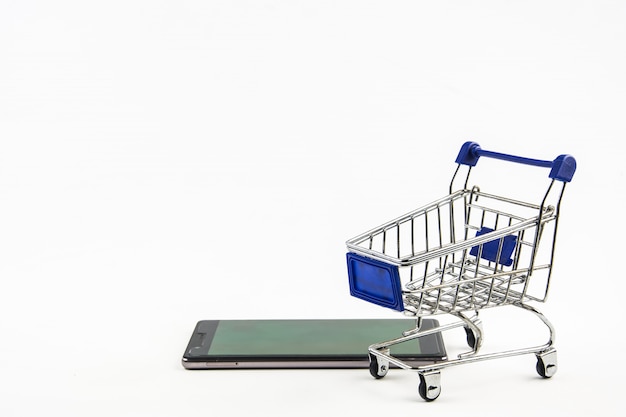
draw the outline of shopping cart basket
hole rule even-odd
[[[419,395],[428,402],[440,395],[440,370],[446,367],[484,360],[533,353],[537,358],[536,370],[544,379],[553,376],[557,368],[556,350],[553,346],[554,328],[545,316],[527,302],[545,302],[549,288],[561,201],[566,184],[572,180],[577,163],[571,155],[561,155],[552,161],[532,159],[483,150],[476,142],[465,142],[456,159],[457,166],[451,181],[448,195],[349,240],[347,258],[350,291],[352,296],[416,317],[415,328],[408,330],[396,339],[369,346],[370,372],[377,379],[385,376],[390,365],[417,371],[420,379]],[[482,324],[477,314],[482,308],[512,305],[533,313],[549,328],[549,341],[544,345],[479,355],[483,337]],[[481,156],[550,169],[548,190],[534,203],[486,193],[477,186],[469,186],[470,173]],[[413,366],[394,357],[390,351],[390,346],[434,333],[460,327],[465,329],[466,339],[472,350],[454,358],[427,365]],[[460,320],[428,330],[420,329],[423,316],[449,314]],[[459,189],[454,188],[457,181],[464,181]]]

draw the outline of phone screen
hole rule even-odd
[[[240,367],[253,361],[257,366],[264,362],[280,367],[289,367],[295,363],[307,363],[312,366],[314,362],[323,362],[327,365],[333,361],[337,365],[368,361],[368,347],[372,344],[400,337],[404,331],[413,329],[416,321],[408,319],[341,319],[339,320],[238,320],[202,321],[197,324],[183,359],[183,364],[186,368],[229,367]],[[445,351],[440,334],[434,334],[393,346],[391,352],[394,356],[425,360],[430,359],[435,360],[445,358]],[[430,328],[436,325],[435,320],[424,320],[422,328]],[[199,367],[190,366],[194,363],[205,362]]]

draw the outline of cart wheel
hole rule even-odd
[[[539,375],[544,378],[550,378],[555,374],[557,370],[556,352],[557,351],[553,350],[548,352],[536,355],[537,359],[536,370]]]
[[[370,361],[369,365],[369,369],[370,373],[374,378],[379,379],[383,378],[387,374],[389,367],[388,361],[382,360],[374,355],[370,354],[369,357]]]
[[[475,350],[476,350],[476,338],[473,331],[468,327],[464,327],[464,328],[466,335],[466,340],[469,347]]]
[[[421,398],[428,402],[436,400],[439,396],[441,391],[440,380],[440,372],[434,371],[435,372],[423,373],[425,374],[419,373],[420,381],[418,391]]]

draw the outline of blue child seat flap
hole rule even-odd
[[[498,263],[505,266],[511,266],[513,262],[512,255],[517,243],[517,237],[514,235],[509,235],[502,238],[493,240],[485,243],[482,246],[482,252],[480,253],[480,257],[489,261]],[[476,237],[480,236],[493,231],[493,229],[487,227],[483,227],[476,233]],[[479,246],[475,246],[471,248],[470,253],[473,256],[478,256],[479,250]],[[497,259],[501,240],[502,242],[499,259]]]
[[[369,258],[353,253],[347,253],[347,261],[350,290],[351,295],[369,302],[398,311],[404,311],[404,306],[402,296],[402,290],[398,267],[381,261]]]

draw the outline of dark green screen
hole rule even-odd
[[[228,355],[345,355],[363,355],[371,344],[393,339],[401,336],[402,332],[413,328],[415,323],[413,320],[400,319],[396,320],[269,320],[265,321],[229,320],[219,322],[208,354],[217,356]],[[420,354],[419,342],[414,340],[393,347],[392,354]]]

